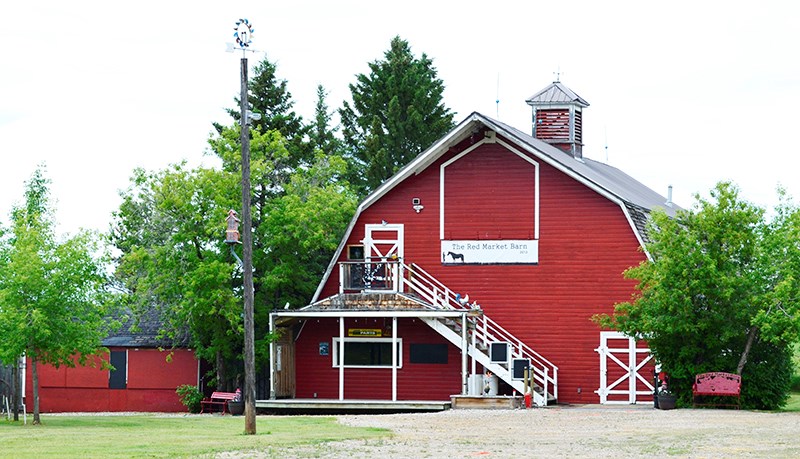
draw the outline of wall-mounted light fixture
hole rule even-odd
[[[420,213],[424,208],[424,207],[421,203],[421,199],[416,197],[412,199],[412,208],[417,212],[415,213]]]

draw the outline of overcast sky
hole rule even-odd
[[[246,16],[254,27],[253,45],[276,64],[278,77],[287,80],[298,114],[312,119],[318,83],[326,87],[330,109],[341,107],[357,74],[368,72],[367,63],[382,58],[395,34],[409,41],[414,55],[428,54],[445,84],[444,103],[455,112],[458,123],[475,110],[530,133],[530,108],[524,100],[552,82],[559,71],[561,82],[592,104],[584,112],[584,156],[616,166],[662,194],[673,184],[676,203],[688,207],[695,192],[704,195],[720,179],[738,183],[745,199],[770,208],[776,201],[775,186],[782,184],[799,200],[797,125],[800,99],[800,2],[679,1],[666,2],[560,1],[485,2],[468,0],[383,2],[375,1],[138,1],[134,2],[30,0],[5,3],[0,16],[0,222],[6,226],[11,205],[22,200],[25,182],[38,164],[45,163],[55,199],[60,232],[73,232],[80,227],[105,231],[134,168],[159,169],[184,159],[193,165],[215,163],[204,154],[212,122],[231,123],[223,108],[232,107],[239,88],[239,53],[225,53],[237,19]],[[249,54],[251,67],[265,55]]]

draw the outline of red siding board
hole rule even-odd
[[[109,389],[109,370],[103,370],[100,364],[100,358],[94,358],[96,366],[55,367],[41,364],[37,365],[40,384],[40,412],[94,412],[117,411],[173,412],[186,411],[175,392],[176,387],[183,384],[198,384],[198,370],[197,361],[193,351],[185,349],[175,349],[168,363],[166,357],[169,352],[156,349],[128,349],[128,383],[126,389]],[[26,397],[28,406],[32,406],[33,392],[31,364],[28,360],[26,374]],[[105,353],[101,360],[107,361],[109,355]],[[124,348],[114,348],[111,350],[124,350]]]
[[[599,397],[594,392],[599,386],[599,356],[594,350],[599,344],[599,327],[590,320],[594,314],[612,312],[614,303],[630,299],[635,283],[622,277],[624,270],[645,260],[637,239],[620,206],[540,160],[540,227],[538,265],[442,265],[440,258],[439,221],[439,166],[464,148],[455,148],[424,171],[405,180],[361,214],[347,243],[357,245],[364,236],[364,225],[370,223],[403,223],[405,230],[405,261],[419,265],[456,292],[467,293],[480,304],[489,316],[559,367],[559,397],[561,402],[596,403]],[[446,175],[447,224],[444,238],[471,238],[470,233],[484,234],[496,231],[502,238],[527,238],[532,232],[531,210],[525,198],[533,193],[527,162],[496,144],[480,147],[448,167]],[[298,368],[298,398],[317,391],[319,397],[328,396],[338,397],[338,374],[333,374],[328,362],[328,369],[305,374],[312,380],[301,382]],[[338,292],[338,273],[334,273],[322,290],[323,298]],[[460,390],[460,363],[454,365],[454,383],[438,395]],[[366,387],[359,388],[347,386],[347,397],[361,398],[368,396]],[[418,214],[410,207],[413,196],[420,198],[425,208]],[[424,369],[416,377],[433,377]],[[463,220],[465,230],[451,224]],[[492,208],[479,205],[483,198]]]
[[[402,341],[402,368],[398,369],[397,384],[399,400],[446,400],[453,394],[461,393],[461,362],[460,351],[418,319],[399,319],[398,324],[398,334]],[[323,398],[335,399],[339,397],[339,368],[333,367],[333,339],[339,336],[338,320],[332,319],[312,319],[306,321],[296,343],[296,354],[297,398]],[[392,399],[392,371],[388,368],[344,368],[344,393],[346,399]],[[411,344],[448,344],[448,364],[413,364],[409,362]],[[345,328],[383,328],[384,319],[361,319],[358,323],[353,319],[346,319]],[[319,344],[323,342],[330,344],[330,352],[328,356],[319,355]]]

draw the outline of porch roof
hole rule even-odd
[[[438,308],[422,300],[415,295],[405,293],[387,292],[373,292],[369,293],[343,293],[329,297],[297,310],[280,310],[274,311],[270,314],[276,318],[284,318],[279,322],[285,322],[286,319],[317,318],[362,317],[378,317],[385,318],[389,317],[406,318],[458,318],[466,314],[472,316],[482,311],[478,310]]]

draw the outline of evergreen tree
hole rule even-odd
[[[305,139],[310,129],[304,125],[302,117],[296,114],[293,110],[294,103],[287,87],[287,81],[276,77],[277,66],[266,57],[249,73],[248,86],[248,100],[251,110],[262,115],[261,120],[250,120],[251,127],[266,132],[272,130],[280,132],[285,141],[286,147],[290,154],[291,164],[295,166],[303,162],[311,161],[312,153],[312,148]],[[238,124],[241,116],[240,109],[240,98],[235,97],[236,108],[225,109]],[[213,123],[218,134],[222,132],[223,125],[219,123]]]
[[[442,102],[444,84],[438,77],[432,61],[423,53],[419,59],[414,57],[407,41],[397,36],[391,42],[390,48],[384,55],[385,60],[369,63],[370,75],[358,74],[356,83],[350,85],[352,105],[346,102],[340,112],[342,122],[344,139],[350,159],[355,163],[357,171],[354,178],[360,178],[363,191],[371,191],[441,137],[453,127],[453,114]]]
[[[309,136],[313,147],[318,150],[326,154],[340,153],[341,147],[341,141],[335,137],[335,133],[339,128],[330,126],[332,115],[329,110],[326,100],[327,93],[322,85],[318,85],[317,90],[317,101],[315,107],[315,115],[314,122],[310,125]]]

